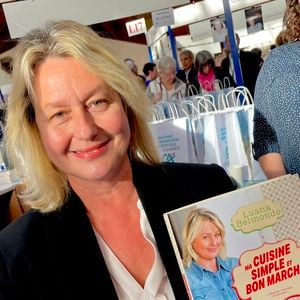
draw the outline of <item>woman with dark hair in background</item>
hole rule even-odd
[[[222,68],[215,65],[215,61],[211,53],[206,50],[202,50],[196,54],[195,66],[198,71],[198,79],[201,89],[205,92],[209,92],[224,88],[225,83],[229,83],[229,86],[235,86],[234,80],[230,74],[225,72]],[[225,80],[226,77],[229,80]],[[223,86],[220,86],[220,82],[221,84]]]

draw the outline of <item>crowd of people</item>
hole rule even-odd
[[[206,50],[202,50],[195,54],[190,50],[182,50],[179,54],[181,68],[177,70],[175,58],[168,56],[163,56],[156,62],[147,62],[143,67],[144,78],[143,79],[143,87],[146,91],[146,95],[150,102],[154,104],[160,101],[173,101],[183,99],[189,96],[220,90],[227,87],[237,87],[233,62],[231,57],[230,44],[228,35],[225,35],[225,48],[222,54],[214,55]],[[253,96],[256,80],[262,64],[261,52],[239,50],[240,62],[243,76],[244,84],[249,90]],[[138,74],[137,68],[132,59],[126,59],[124,62],[129,66],[132,72],[140,81],[143,76]],[[237,47],[239,44],[239,36],[236,34]]]
[[[181,70],[177,70],[175,60],[169,56],[162,57],[155,63],[145,63],[142,76],[132,58],[122,60],[115,56],[102,38],[89,27],[73,21],[54,21],[29,32],[18,41],[12,68],[12,88],[5,115],[5,142],[8,158],[22,182],[17,191],[20,206],[25,205],[29,208],[23,215],[0,231],[0,300],[39,299],[94,299],[96,295],[104,295],[108,299],[190,299],[165,225],[163,213],[233,190],[237,187],[222,167],[215,164],[210,165],[175,163],[161,163],[148,123],[151,103],[185,98],[191,87],[199,93],[212,91],[222,88],[215,84],[227,77],[232,87],[236,85],[229,40],[225,35],[226,47],[221,60],[217,60],[209,51],[203,50],[195,54],[188,50],[180,52]],[[254,96],[254,155],[269,179],[289,173],[300,173],[299,121],[300,67],[300,0],[288,0],[284,20],[284,29],[280,34],[281,45],[271,50],[264,62],[256,51],[239,51],[240,62],[245,85]],[[183,227],[183,262],[193,296],[204,298],[203,283],[213,299],[239,299],[232,286],[232,270],[238,263],[237,258],[225,256],[225,231],[223,223],[214,212],[199,208],[189,214]],[[240,39],[236,36],[237,46]]]

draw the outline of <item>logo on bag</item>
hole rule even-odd
[[[173,163],[175,162],[176,154],[174,153],[165,153],[163,156],[163,162],[169,162]]]

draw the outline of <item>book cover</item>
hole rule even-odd
[[[254,300],[281,299],[300,299],[300,181],[298,175],[286,175],[281,177],[243,188],[211,198],[165,213],[164,217],[176,256],[191,299],[249,299]],[[212,219],[198,217],[204,210],[208,215],[212,214]],[[225,248],[226,244],[226,254],[220,254]],[[202,245],[206,245],[206,250],[201,250]],[[199,220],[204,224],[196,225]]]

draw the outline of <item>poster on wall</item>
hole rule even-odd
[[[262,30],[264,30],[264,26],[262,14],[262,10],[260,5],[258,6],[257,6],[244,10],[245,14],[247,30],[247,33],[250,34],[258,32]]]
[[[172,51],[170,46],[169,39],[167,34],[164,34],[154,43],[151,46],[151,48],[153,56],[153,61],[157,63],[160,58],[164,56],[172,56]]]
[[[300,287],[299,283],[300,273],[300,208],[299,204],[300,188],[299,175],[286,175],[281,177],[243,188],[205,200],[165,213],[164,217],[177,260],[187,287],[188,292],[196,299],[204,297],[208,299],[277,300],[289,299],[300,295]]]
[[[227,29],[224,14],[223,16],[219,16],[215,18],[210,20],[211,27],[213,39],[214,42],[223,42],[225,41],[225,37],[227,33]]]

